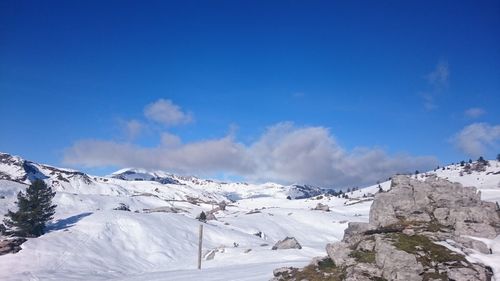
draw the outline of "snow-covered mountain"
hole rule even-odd
[[[325,244],[341,239],[349,221],[367,221],[373,194],[390,187],[390,180],[348,193],[348,198],[340,198],[326,194],[320,188],[304,185],[229,183],[175,175],[159,171],[149,171],[138,169],[124,169],[105,177],[92,176],[78,171],[58,168],[29,161],[7,154],[0,154],[0,220],[9,208],[14,209],[17,192],[25,189],[32,179],[41,178],[56,191],[55,202],[57,206],[54,223],[50,225],[48,233],[36,239],[29,239],[18,253],[0,256],[0,280],[257,280],[269,280],[273,269],[285,265],[304,266],[312,257],[325,255]],[[485,200],[500,201],[500,162],[490,161],[489,166],[478,168],[473,165],[468,169],[457,164],[413,176],[422,179],[433,175],[477,187]],[[203,262],[203,271],[196,270],[198,229],[199,222],[196,218],[202,210],[217,217],[205,224],[203,246],[204,252],[215,251],[215,258]],[[303,249],[271,250],[272,244],[288,236],[294,236],[301,244]],[[314,210],[318,203],[328,205],[330,212]],[[114,210],[122,204],[127,205],[131,212]],[[228,204],[225,210],[218,210],[217,205],[225,200]]]

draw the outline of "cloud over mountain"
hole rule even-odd
[[[287,121],[268,127],[256,141],[247,145],[237,141],[233,135],[185,143],[181,142],[179,138],[171,134],[163,135],[161,143],[155,147],[144,147],[132,144],[105,140],[80,140],[65,150],[64,159],[65,164],[92,167],[114,166],[119,167],[139,167],[149,169],[158,169],[181,173],[205,175],[224,174],[239,176],[251,181],[274,181],[282,183],[307,183],[330,187],[371,183],[388,177],[398,172],[410,172],[416,169],[429,169],[438,164],[434,157],[415,157],[403,154],[390,155],[380,148],[359,148],[349,151],[341,147],[326,127],[299,127]]]
[[[489,150],[500,149],[500,125],[491,125],[487,123],[474,123],[465,127],[452,138],[452,140],[459,149],[463,152],[469,156],[474,157],[481,156]]]

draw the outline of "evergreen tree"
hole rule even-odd
[[[46,223],[53,219],[55,212],[56,205],[52,205],[52,200],[55,196],[55,192],[41,180],[36,180],[28,187],[25,193],[20,191],[17,196],[17,203],[18,209],[15,213],[9,210],[5,216],[4,222],[7,229],[6,233],[24,237],[37,237],[42,235],[45,231]]]
[[[498,156],[496,157],[497,161],[500,161],[500,153],[496,155]]]

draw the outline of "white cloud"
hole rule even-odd
[[[189,123],[193,121],[192,113],[187,113],[182,111],[180,107],[169,100],[160,99],[155,102],[145,107],[144,112],[145,116],[149,119],[167,126],[171,126]]]
[[[486,153],[491,150],[500,149],[500,125],[492,125],[485,123],[474,123],[469,125],[464,128],[458,133],[452,139],[456,146],[463,152],[469,156],[474,157],[482,156]]]
[[[109,166],[124,167],[138,167],[148,169],[161,169],[175,172],[186,173],[211,173],[223,170],[227,170],[238,173],[242,173],[249,168],[244,164],[245,155],[245,151],[242,145],[235,143],[230,137],[225,137],[220,139],[209,140],[179,145],[173,147],[164,145],[150,148],[137,146],[129,143],[120,143],[112,141],[96,140],[84,140],[77,142],[71,147],[65,150],[63,162],[70,165],[81,165],[87,167],[105,167]]]
[[[289,182],[312,183],[324,186],[343,186],[351,184],[362,184],[373,183],[378,180],[387,178],[398,172],[406,172],[418,169],[424,170],[436,166],[437,160],[431,157],[412,157],[405,155],[390,156],[382,150],[377,148],[358,148],[352,151],[347,151],[338,144],[327,128],[321,127],[309,127],[297,128],[291,123],[281,123],[269,128],[263,136],[248,149],[258,163],[256,172],[246,177],[258,180],[271,180],[281,182]]]
[[[429,111],[433,110],[439,107],[437,105],[435,102],[434,96],[430,94],[426,93],[422,93],[421,96],[423,98],[424,102],[424,108]]]
[[[416,169],[423,170],[435,167],[437,160],[432,157],[414,157],[406,155],[389,155],[379,148],[360,148],[350,151],[343,149],[336,141],[327,128],[321,127],[297,127],[290,123],[280,123],[268,128],[258,140],[249,145],[244,145],[236,141],[232,135],[221,138],[182,144],[179,138],[169,134],[162,137],[163,144],[152,148],[140,147],[129,144],[97,140],[84,140],[76,143],[65,151],[64,160],[65,164],[93,167],[107,166],[126,167],[130,166],[151,169],[160,169],[179,173],[205,175],[220,173],[238,176],[254,181],[274,181],[284,183],[308,183],[331,187],[371,183],[388,177],[398,172],[410,172]]]
[[[136,138],[142,132],[144,128],[144,125],[140,122],[136,120],[130,120],[128,121],[123,121],[123,125],[125,133],[127,137],[127,139],[132,140]]]
[[[466,110],[465,111],[464,113],[466,117],[471,118],[477,118],[485,114],[486,112],[485,110],[481,108],[476,107],[474,108],[470,108]]]
[[[438,107],[437,102],[437,97],[448,88],[449,79],[450,73],[448,63],[445,61],[439,61],[434,70],[424,76],[428,82],[427,89],[424,93],[420,93],[421,98],[422,96],[424,108],[427,110],[433,110]]]
[[[445,61],[439,61],[435,69],[426,76],[430,84],[435,86],[438,87],[445,87],[448,85],[449,75],[449,67],[447,62]]]
[[[165,132],[161,134],[161,144],[166,147],[178,147],[180,144],[181,146],[181,139],[177,136],[176,135]]]

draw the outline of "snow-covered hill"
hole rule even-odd
[[[0,220],[7,210],[15,208],[15,196],[34,178],[42,178],[57,191],[55,199],[57,206],[54,223],[50,225],[48,233],[36,239],[29,239],[18,253],[0,256],[0,280],[256,280],[267,280],[271,278],[273,268],[288,265],[300,266],[309,262],[312,257],[325,255],[325,243],[341,240],[348,221],[367,221],[372,195],[379,191],[378,184],[348,193],[347,199],[324,194],[320,188],[300,185],[229,183],[175,175],[160,171],[154,172],[137,169],[124,169],[105,177],[91,176],[77,171],[57,168],[32,162],[7,154],[0,154]],[[479,188],[485,200],[500,201],[500,162],[491,161],[484,171],[463,172],[463,167],[453,165],[416,176],[423,179],[432,174]],[[205,225],[203,246],[204,252],[219,248],[213,260],[205,260],[201,271],[196,270],[198,229],[199,221],[195,219],[201,211],[213,212],[217,220],[211,220]],[[294,236],[304,248],[272,251],[271,246],[287,236]],[[331,211],[312,210],[319,203],[328,205]],[[229,203],[225,210],[211,211],[224,201]],[[130,211],[113,210],[121,204],[129,206]],[[391,186],[389,181],[380,184],[380,188],[387,189]]]

